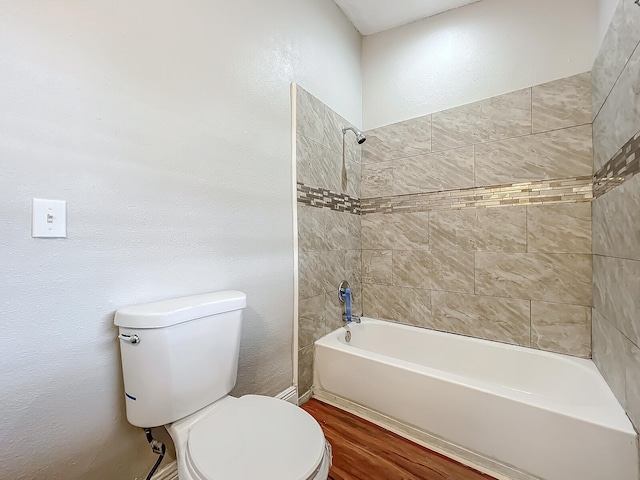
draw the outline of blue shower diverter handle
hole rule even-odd
[[[343,297],[345,298],[345,308],[346,320],[348,324],[352,321],[351,306],[351,292],[350,288],[346,288],[344,291]]]

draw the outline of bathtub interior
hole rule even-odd
[[[315,343],[332,348],[346,348],[351,354],[367,357],[379,362],[395,364],[409,370],[418,370],[435,377],[539,407],[553,410],[572,417],[630,432],[634,431],[624,411],[592,361],[585,359],[518,346],[415,327],[363,317],[361,323],[349,326],[351,337],[348,343],[345,339],[346,328],[338,328]]]

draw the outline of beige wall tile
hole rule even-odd
[[[394,214],[369,214],[362,216],[362,249],[397,250],[428,249],[429,243],[429,212],[416,212],[418,213]]]
[[[593,201],[594,301],[593,336],[593,353],[594,361],[637,429],[640,424],[640,355],[637,347],[640,336],[640,310],[637,299],[640,282],[640,219],[638,215],[640,180],[635,177]],[[594,123],[594,167],[596,171],[606,164],[640,128],[640,90],[637,85],[640,73],[640,10],[632,1],[620,1],[593,68],[592,78]]]
[[[368,317],[393,321],[406,324],[427,327],[431,322],[431,292],[427,290],[379,285],[363,285],[364,307],[364,315]]]
[[[408,213],[385,215],[391,219],[391,232],[390,236],[392,240],[391,246],[396,250],[425,250],[429,248],[429,212],[419,212],[415,213]]]
[[[533,133],[541,132],[591,123],[592,119],[591,82],[590,72],[577,75],[536,86],[532,88],[532,113]]]
[[[529,252],[564,253],[591,253],[591,203],[584,202],[527,207],[527,244]]]
[[[475,180],[476,186],[496,185],[537,180],[554,179],[592,175],[593,162],[591,126],[587,125],[493,142],[476,146],[475,163]]]
[[[640,261],[594,255],[593,260],[593,285],[594,307],[607,318],[609,322],[636,344],[640,344],[640,303],[638,293],[640,289]]]
[[[432,292],[432,300],[433,328],[444,331],[491,340],[525,346],[530,346],[530,302],[526,300],[470,295],[446,292]]]
[[[420,154],[431,151],[431,114],[402,122],[393,124],[366,132],[367,140],[363,145],[363,163],[387,162],[391,160]]]
[[[474,157],[473,146],[431,154],[421,155],[395,160],[393,164],[393,194],[398,195],[474,187]]]
[[[298,350],[298,363],[299,367],[298,372],[298,393],[299,397],[303,395],[310,390],[313,384],[313,365],[315,348],[313,344],[310,345]]]
[[[362,233],[362,249],[378,249],[389,250],[394,247],[394,223],[396,219],[396,214],[368,214],[361,217]]]
[[[455,211],[434,211],[430,213],[430,229],[431,249],[448,251],[455,250],[486,251],[526,252],[526,207],[517,206],[504,208],[486,209],[470,209]]]
[[[591,255],[581,254],[502,253],[476,252],[475,293],[484,295],[517,298],[590,306],[591,302]]]
[[[626,407],[626,366],[629,343],[621,333],[612,325],[595,309],[593,309],[593,349],[592,353],[594,362],[603,376],[616,397],[623,407]]]
[[[434,211],[430,212],[430,223],[429,227],[430,245],[432,250],[445,251],[452,251],[459,250],[472,251],[476,249],[478,232],[476,209],[468,209],[456,211],[451,210],[443,211]]]
[[[593,123],[594,144],[594,167],[596,171],[612,158],[617,151],[635,134],[640,130],[640,88],[638,88],[638,78],[640,78],[640,49],[636,49],[633,55],[628,62]]]
[[[332,292],[336,291],[341,281],[346,278],[346,251],[342,250],[338,251],[322,252],[322,258],[323,266],[320,271],[324,273],[323,282],[323,290],[326,292]]]
[[[512,206],[512,207],[476,209],[478,227],[476,241],[476,250],[481,251],[526,252],[526,207],[520,206]]]
[[[591,308],[583,306],[548,303],[531,301],[531,346],[542,350],[588,358],[591,358]]]
[[[302,135],[320,144],[324,143],[324,104],[312,95],[307,92],[298,85],[296,88],[296,130],[298,135]]]
[[[503,139],[531,133],[531,94],[530,89],[525,89],[478,102],[437,113],[432,115],[432,151],[445,150],[495,140]]]
[[[321,208],[317,208],[304,205],[297,203],[298,233],[299,250],[304,252],[313,251],[326,251],[331,249],[331,236],[327,230],[327,226],[326,217],[328,210]]]
[[[296,143],[297,155],[297,181],[306,185],[324,188],[337,192],[341,192],[342,176],[342,163],[340,155],[317,143],[303,136],[298,135]]]
[[[325,289],[324,279],[326,275],[325,272],[325,262],[324,257],[329,252],[309,252],[299,251],[299,299],[311,298],[324,293]]]
[[[393,167],[391,162],[385,162],[387,163],[365,164],[362,165],[362,197],[367,198],[393,195]]]
[[[362,282],[365,284],[377,284],[392,285],[392,251],[376,250],[363,250],[362,255]]]
[[[360,235],[360,229],[361,219],[359,215],[325,209],[315,209],[324,211],[324,232],[321,234],[325,237],[326,250],[353,250],[361,248]]]
[[[343,164],[341,179],[341,192],[355,198],[361,198],[361,183],[362,178],[361,176],[362,168],[360,163],[352,159],[348,159]]]
[[[621,0],[618,5],[593,67],[593,114],[596,116],[620,75],[629,58],[640,40],[640,13],[632,1]]]
[[[326,334],[325,321],[324,315],[325,311],[324,294],[305,299],[299,301],[298,316],[298,335],[300,348],[308,346]]]
[[[473,293],[473,253],[460,251],[451,252],[447,251],[393,251],[393,285],[435,290],[453,291]]]
[[[640,174],[636,176],[602,196],[593,201],[593,250],[595,254],[640,260]]]
[[[361,221],[362,217],[359,215],[350,214],[346,213],[342,213],[343,217],[346,217],[347,227],[347,233],[348,237],[344,243],[344,248],[348,250],[361,250]]]

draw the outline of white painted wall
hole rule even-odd
[[[596,0],[596,24],[595,47],[595,52],[596,56],[607,32],[616,9],[621,0]]]
[[[477,3],[385,32],[363,38],[363,107],[364,129],[370,129],[435,112],[590,70],[594,59],[594,41],[596,0],[541,0],[537,1],[511,0],[484,0]]]
[[[90,2],[4,0],[0,6],[0,216],[0,242],[0,479],[131,479],[144,476],[154,459],[140,431],[126,424],[118,345],[111,317],[118,307],[172,297],[230,288],[244,290],[248,295],[238,384],[233,393],[277,393],[292,384],[293,272],[293,242],[291,176],[290,82],[298,82],[356,125],[361,123],[360,37],[331,0],[292,0],[227,2],[98,0]],[[68,240],[30,239],[30,204],[32,196],[68,200]]]

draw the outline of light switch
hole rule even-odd
[[[66,223],[66,201],[56,200],[50,200],[33,198],[32,211],[32,238],[67,238]]]

